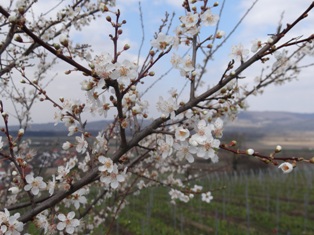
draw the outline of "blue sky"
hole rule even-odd
[[[215,60],[208,65],[208,85],[213,85],[219,80],[220,76],[230,59],[231,46],[240,43],[250,48],[252,40],[259,39],[266,39],[268,34],[275,32],[282,12],[284,11],[284,23],[292,22],[311,2],[307,0],[271,0],[260,0],[222,50],[215,56]],[[314,84],[312,73],[313,69],[307,69],[300,76],[300,81],[296,81],[280,86],[271,86],[260,96],[248,98],[249,110],[262,111],[281,111],[314,113],[314,106],[311,101]],[[160,25],[160,20],[165,11],[176,13],[176,19],[184,13],[179,0],[141,0],[145,31],[145,40],[141,55],[145,56],[150,46],[150,41]],[[142,35],[139,18],[138,0],[117,0],[117,6],[121,11],[121,18],[127,20],[127,24],[123,27],[124,32],[121,38],[121,46],[125,43],[130,44],[131,48],[123,57],[136,61]],[[58,74],[47,90],[50,95],[56,99],[61,96],[68,98],[78,98],[84,101],[84,94],[80,90],[80,82],[85,78],[78,73],[70,76],[64,76],[64,71],[72,68],[60,61],[57,66],[48,77]],[[94,55],[111,50],[111,43],[108,37],[108,33],[112,33],[112,29],[108,25],[104,16],[82,31],[70,34],[75,41],[86,42],[93,45]],[[227,0],[221,21],[221,29],[228,33],[233,27],[253,1],[249,0]],[[143,97],[152,102],[158,99],[159,95],[166,96],[171,87],[184,84],[184,79],[178,76],[178,72],[175,71],[158,83],[155,90],[148,96]],[[38,102],[32,111],[34,122],[53,122],[53,111],[51,111],[51,104]],[[289,37],[312,34],[308,31],[314,24],[313,12],[302,24],[295,29]],[[256,65],[242,75],[247,76],[246,83],[251,84],[255,76],[259,74],[261,69],[261,65]],[[165,58],[155,69],[157,76],[170,68],[169,58]],[[39,0],[39,4],[47,4],[48,1]],[[151,103],[152,113],[153,115],[155,103]],[[153,81],[149,81],[144,84],[143,89]],[[220,7],[212,11],[218,14]],[[44,6],[37,5],[39,10]],[[56,0],[49,0],[50,4]],[[208,33],[212,32],[210,27]]]

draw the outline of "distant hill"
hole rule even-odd
[[[257,133],[261,134],[268,133],[275,133],[280,134],[280,133],[303,132],[314,132],[314,114],[308,114],[284,112],[277,112],[267,111],[263,112],[251,111],[245,111],[238,114],[237,120],[226,122],[225,131],[232,132]],[[36,135],[43,135],[54,136],[63,134],[67,132],[67,128],[61,123],[54,125],[54,123],[47,123],[45,124],[31,124],[27,132],[29,136]],[[95,132],[97,133],[100,130],[104,129],[113,120],[104,120],[100,121],[89,122],[86,126],[88,131]],[[19,130],[17,126],[10,127],[13,132]],[[147,125],[150,121],[145,120],[143,125]]]
[[[254,131],[260,133],[268,133],[273,132],[280,133],[303,132],[309,132],[314,131],[314,114],[297,113],[285,112],[277,112],[267,111],[263,112],[251,111],[246,111],[240,113],[235,121],[227,123],[225,131],[239,131],[250,132]]]

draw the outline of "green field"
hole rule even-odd
[[[215,173],[195,182],[212,190],[214,200],[208,204],[203,202],[197,197],[188,203],[177,202],[176,205],[171,204],[167,189],[159,188],[153,188],[142,191],[140,195],[129,198],[129,203],[122,212],[115,224],[111,234],[154,234],[158,235],[165,234],[193,234],[197,235],[206,234],[229,234],[233,235],[254,234],[289,234],[293,235],[314,234],[314,195],[313,182],[314,170],[310,168],[298,169],[289,174],[283,174],[273,167],[266,171],[252,171],[234,174]],[[226,189],[214,190],[225,186]]]

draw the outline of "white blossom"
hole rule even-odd
[[[194,161],[193,153],[194,155],[197,151],[197,150],[194,146],[190,146],[187,141],[183,141],[179,143],[175,143],[173,147],[177,150],[176,156],[180,159],[181,159],[185,158],[189,163],[193,163]]]
[[[213,199],[213,195],[212,197],[211,192],[206,192],[208,193],[203,193],[201,194],[202,200],[203,201],[209,203],[211,203],[209,202]]]
[[[189,29],[190,28],[195,27],[198,22],[199,18],[198,14],[196,13],[194,14],[190,12],[189,12],[184,16],[180,17],[181,22],[184,24],[185,28]]]
[[[83,133],[81,136],[82,137],[76,136],[75,138],[77,142],[76,149],[77,152],[80,153],[85,153],[86,150],[88,146],[88,144],[84,137]]]
[[[247,57],[249,53],[249,50],[244,48],[242,44],[238,44],[240,45],[236,45],[232,46],[232,50],[231,55],[232,57],[241,61],[244,61]]]
[[[289,173],[293,170],[293,166],[292,164],[288,162],[285,162],[281,164],[277,167],[283,171],[283,173]]]
[[[98,157],[98,160],[101,164],[102,162],[102,165],[98,167],[98,170],[102,172],[106,172],[111,173],[113,171],[113,167],[114,165],[112,159],[105,157],[101,155],[101,156]]]
[[[100,181],[104,183],[108,186],[109,186],[110,184],[111,188],[116,189],[119,185],[120,183],[125,181],[125,174],[123,173],[119,173],[117,165],[114,165],[112,171],[106,175],[101,175],[100,180]]]
[[[203,25],[208,26],[215,26],[217,23],[219,19],[219,16],[217,15],[212,14],[211,10],[209,9],[207,9],[201,16],[201,21]]]
[[[160,139],[157,141],[159,153],[161,153],[162,158],[164,159],[172,154],[173,149],[172,148],[174,141],[173,142],[173,137],[169,135],[166,135],[165,139]]]
[[[185,141],[190,135],[190,133],[188,129],[182,127],[178,127],[177,129],[176,127],[175,135],[175,139],[181,141]]]
[[[75,217],[75,213],[72,211],[68,213],[66,217],[64,214],[60,213],[58,216],[59,221],[60,221],[57,225],[57,229],[60,231],[64,230],[69,234],[73,234],[75,230],[75,228],[79,226],[80,225],[80,221],[79,220],[74,218]]]
[[[22,222],[18,221],[18,219],[20,216],[20,214],[18,213],[13,214],[15,215],[10,215],[10,213],[5,207],[4,212],[0,211],[0,223],[1,227],[0,228],[0,232],[1,234],[10,235],[20,235],[23,230],[24,225]]]
[[[135,80],[137,76],[137,67],[133,62],[132,64],[129,60],[125,60],[120,64],[121,63],[116,63],[115,66],[116,66],[115,70],[111,73],[111,79],[118,80],[118,82],[122,84],[127,85],[129,84],[131,80]]]
[[[46,188],[47,184],[44,182],[42,177],[38,176],[34,178],[33,174],[29,174],[27,175],[26,175],[25,179],[28,184],[25,185],[24,188],[25,191],[32,191],[30,192],[34,195],[38,195],[39,191]]]
[[[157,37],[157,38],[152,40],[151,43],[152,46],[158,49],[163,51],[164,50],[169,46],[171,46],[173,43],[173,37],[168,35],[163,34],[165,33],[160,32]]]

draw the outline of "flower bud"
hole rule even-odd
[[[246,155],[247,154],[251,156],[253,155],[255,151],[252,149],[247,149],[246,151]]]
[[[275,153],[277,153],[281,152],[282,148],[280,145],[277,145],[275,149]]]
[[[155,74],[155,72],[151,71],[149,72],[149,76],[154,76]]]
[[[15,15],[10,15],[8,19],[10,23],[15,23],[17,20],[17,16]]]
[[[105,12],[109,11],[108,7],[104,4],[106,3],[100,3],[99,8],[100,11]]]
[[[273,43],[273,38],[268,38],[267,42],[270,44]]]
[[[8,114],[6,112],[2,112],[1,115],[4,117],[8,117]]]
[[[69,42],[67,37],[65,35],[61,35],[59,39],[60,43],[65,47],[67,47]]]
[[[58,43],[54,43],[53,46],[56,50],[59,50],[60,49],[60,45]]]
[[[18,11],[22,16],[25,12],[25,6],[20,6],[22,7],[18,7]]]
[[[232,140],[229,145],[230,146],[236,146],[237,145],[237,141],[236,140]]]
[[[221,39],[225,34],[225,32],[223,31],[217,31],[216,35],[214,36],[218,39]]]
[[[124,50],[126,50],[130,49],[130,47],[127,43],[125,46],[124,44]]]
[[[72,147],[74,146],[68,141],[67,140],[64,144],[63,142],[62,149],[64,150],[68,150]]]
[[[18,137],[22,137],[24,134],[24,129],[22,128],[20,129],[19,129],[18,133]]]
[[[7,190],[9,191],[13,194],[16,194],[20,192],[18,191],[20,191],[18,187],[12,187]]]
[[[23,40],[20,35],[16,35],[14,39],[16,41],[22,43],[23,41]]]

